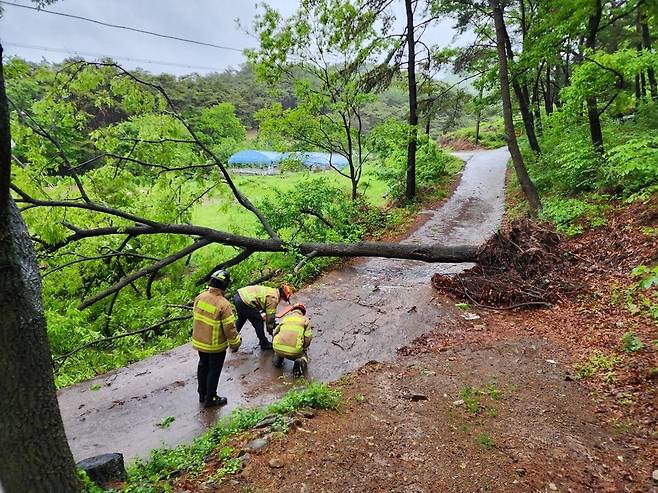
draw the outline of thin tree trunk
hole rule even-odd
[[[534,116],[534,120],[536,124],[536,130],[538,135],[542,134],[541,114],[539,96],[539,81],[541,74],[541,66],[536,77],[533,87],[532,101],[533,105]]]
[[[553,110],[553,103],[551,87],[551,66],[547,63],[546,71],[545,86],[544,96],[545,110],[547,115],[551,114]]]
[[[604,145],[599,113],[598,108],[597,99],[594,95],[586,97],[588,119],[592,143],[595,151],[602,155],[604,152]],[[595,14],[590,16],[588,24],[588,32],[586,40],[586,47],[593,51],[596,45],[596,37],[602,14],[602,7],[601,0],[596,0]]]
[[[515,76],[512,76],[511,83],[517,100],[529,143],[532,150],[539,155],[541,151],[535,131],[533,117],[529,107],[529,101],[527,87],[519,83]],[[511,42],[504,23],[503,24],[504,46],[509,62],[513,62],[514,56],[512,49]]]
[[[480,137],[481,116],[482,112],[482,104],[483,90],[483,86],[479,87],[478,101],[478,105],[476,118],[475,139],[475,145],[478,145]]]
[[[405,0],[407,28],[408,66],[407,72],[408,76],[409,104],[409,136],[407,154],[406,184],[405,195],[406,199],[410,201],[415,197],[416,191],[416,158],[418,117],[417,110],[417,89],[415,69],[415,42],[414,35],[413,0]]]
[[[425,134],[429,136],[430,135],[431,119],[431,115],[428,115],[425,125]]]
[[[641,75],[637,74],[635,76],[635,81],[634,85],[635,93],[636,104],[639,104],[642,99],[641,85],[640,76]]]
[[[641,33],[642,37],[642,42],[643,48],[650,51],[652,47],[651,37],[648,24],[646,21],[646,15],[643,15],[640,24]],[[658,83],[657,83],[655,71],[653,67],[649,67],[647,71],[647,75],[651,96],[654,100],[658,100]]]
[[[46,332],[46,325],[41,298],[41,286],[35,252],[29,235],[17,208],[8,193],[11,158],[9,118],[2,66],[2,49],[0,45],[0,198],[0,270],[0,314],[0,414],[0,489],[7,493],[42,492],[75,493],[81,490],[72,456],[66,438],[55,391],[52,362]]]
[[[489,4],[492,10],[496,31],[497,48],[499,64],[499,75],[501,87],[501,94],[503,110],[508,146],[519,182],[528,200],[532,214],[536,215],[541,207],[541,202],[535,186],[528,174],[519,149],[515,133],[512,115],[512,110],[506,50],[506,39],[507,37],[502,8],[498,0],[489,0]]]

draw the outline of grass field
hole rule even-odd
[[[210,227],[215,229],[253,236],[257,232],[259,223],[256,216],[238,204],[232,196],[221,191],[208,196],[204,203],[195,207],[192,213],[192,222],[196,225]],[[327,178],[344,190],[347,198],[350,192],[350,181],[333,170],[317,173],[302,172],[273,175],[235,175],[233,179],[238,187],[256,206],[265,199],[274,197],[276,191],[285,192],[292,189],[296,184],[308,177],[322,176]],[[386,184],[377,178],[365,168],[359,185],[359,189],[370,203],[377,206],[382,206],[386,204]],[[212,245],[198,252],[194,257],[200,260],[212,256],[218,258],[227,258],[234,249],[218,245]]]

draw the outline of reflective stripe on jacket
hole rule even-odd
[[[310,345],[312,337],[312,330],[309,319],[302,314],[300,310],[293,310],[283,317],[280,323],[274,331],[274,337],[272,342],[274,351],[280,356],[291,358],[296,358],[300,357],[304,354],[304,350]]]
[[[241,338],[234,325],[235,319],[231,305],[225,298],[221,290],[212,287],[198,295],[194,302],[192,346],[201,352],[214,353],[225,351],[229,346],[234,349],[240,348]]]
[[[280,299],[279,289],[261,285],[254,285],[239,289],[238,293],[243,302],[248,306],[258,309],[266,314],[266,324],[269,332],[271,333],[274,327],[276,312]]]

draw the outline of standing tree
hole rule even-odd
[[[508,67],[507,63],[506,46],[508,39],[504,21],[503,9],[500,0],[489,0],[490,7],[495,25],[496,35],[496,42],[498,55],[502,105],[508,146],[519,182],[529,203],[532,212],[535,216],[541,207],[541,202],[534,184],[528,174],[517,141],[513,122]]]
[[[11,139],[2,60],[2,47],[0,44],[0,270],[0,309],[3,314],[0,326],[0,437],[0,488],[7,493],[18,493],[28,491],[46,491],[58,493],[75,493],[81,489],[75,470],[75,464],[67,442],[56,396],[44,314],[41,299],[41,288],[37,262],[32,242],[17,208],[9,193],[11,174]]]
[[[344,156],[348,163],[347,172],[331,164],[337,172],[351,181],[351,197],[356,200],[364,163],[369,159],[365,147],[365,129],[362,117],[364,106],[374,98],[373,93],[386,86],[393,74],[385,64],[380,64],[382,55],[387,62],[393,56],[392,41],[384,36],[388,20],[380,18],[381,11],[364,0],[345,2],[334,0],[302,0],[296,14],[284,20],[277,11],[265,4],[263,14],[256,19],[255,30],[260,39],[260,48],[248,53],[250,60],[255,63],[258,73],[272,84],[287,82],[294,85],[297,104],[296,108],[286,109],[277,104],[258,113],[262,132],[284,136],[301,150],[320,150]]]

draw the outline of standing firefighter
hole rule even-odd
[[[269,334],[273,334],[276,312],[280,299],[289,302],[292,292],[292,288],[288,284],[283,284],[280,288],[275,288],[259,285],[249,286],[239,289],[233,300],[237,313],[237,319],[236,326],[239,333],[247,320],[251,323],[256,332],[261,350],[267,350],[272,349],[272,345],[266,336],[264,330],[264,324]]]
[[[199,360],[197,372],[199,400],[207,408],[226,405],[227,401],[226,397],[217,396],[217,388],[228,346],[234,352],[240,348],[241,338],[234,324],[235,318],[230,304],[223,295],[231,282],[229,273],[224,270],[218,270],[212,274],[206,291],[198,295],[194,302],[193,315],[193,325],[192,346],[199,352]]]
[[[306,306],[300,303],[292,306],[288,311],[283,314],[280,322],[274,330],[273,344],[273,348],[275,352],[274,363],[275,367],[282,367],[284,359],[294,360],[293,375],[297,377],[301,376],[305,371],[308,365],[308,357],[306,353],[307,349],[310,345],[312,337],[312,330],[309,319],[306,316]]]

